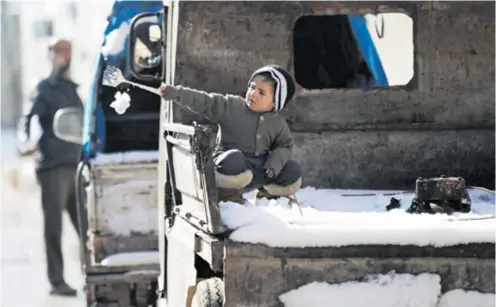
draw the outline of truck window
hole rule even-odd
[[[141,150],[150,151],[158,150],[161,98],[156,95],[143,90],[137,87],[124,85],[119,88],[115,88],[103,86],[98,89],[98,100],[101,107],[103,118],[100,122],[103,126],[104,137],[100,147],[102,153],[111,153]],[[125,38],[124,49],[114,53],[106,58],[102,70],[108,65],[117,66],[122,72],[127,80],[158,88],[162,82],[160,76],[165,68],[163,54],[166,39],[168,14],[167,7],[164,7],[164,14],[157,14],[153,12],[147,12],[133,20],[140,22],[131,23],[131,17],[126,21],[128,25],[120,26],[117,31],[124,27],[124,34]],[[110,104],[116,99],[114,95],[118,92],[127,93],[130,97],[130,106],[124,114],[117,114]],[[159,78],[140,79],[141,75],[148,76],[156,76]],[[134,65],[135,70],[139,75],[132,73],[130,64]],[[132,36],[135,44],[128,43]],[[133,48],[133,53],[129,52],[129,48]],[[162,3],[159,10],[163,8]]]
[[[108,153],[137,150],[158,150],[160,111],[160,97],[136,87],[130,86],[124,86],[118,89],[107,87],[101,87],[99,98],[105,118],[105,145],[102,152]],[[140,51],[136,53],[140,58],[138,62],[140,71],[145,71],[152,74],[159,73],[161,69],[161,49],[157,51],[162,45],[159,38],[144,36],[139,36],[138,41],[140,42],[134,47]],[[131,105],[124,114],[118,115],[110,105],[115,99],[115,95],[116,91],[125,92],[131,97]],[[136,79],[127,69],[125,57],[119,62],[114,62],[113,64],[121,69],[128,80],[141,83],[150,86],[156,87],[160,86],[160,81],[145,81]]]
[[[413,22],[408,15],[401,13],[386,13],[382,14],[317,16],[304,16],[298,19],[295,24],[293,37],[294,67],[296,81],[303,87],[309,89],[344,88],[362,88],[382,86],[399,86],[408,84],[413,77],[414,71]]]

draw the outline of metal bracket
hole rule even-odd
[[[204,125],[200,125],[195,122],[193,123],[194,129],[194,134],[190,137],[190,141],[191,153],[195,156],[195,160],[196,168],[203,173],[205,170],[205,166],[207,163],[207,161],[212,154],[211,137],[211,131],[210,127]]]

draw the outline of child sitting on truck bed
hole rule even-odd
[[[284,118],[278,111],[282,110],[293,97],[295,90],[295,83],[289,73],[280,66],[269,65],[255,71],[249,80],[245,98],[239,96],[208,93],[180,86],[165,85],[160,88],[164,99],[174,101],[200,115],[219,125],[219,135],[217,147],[214,154],[214,161],[216,169],[216,183],[219,190],[219,199],[223,201],[232,201],[244,203],[243,192],[259,189],[258,195],[269,198],[293,195],[301,186],[301,169],[297,162],[291,159],[293,140],[290,130]]]

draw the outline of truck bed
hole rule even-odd
[[[91,161],[92,171],[92,185],[87,187],[88,199],[88,247],[92,266],[99,266],[99,270],[103,270],[101,261],[110,256],[122,253],[152,251],[158,251],[157,230],[157,163],[158,153],[154,151],[137,151],[111,154],[101,154]],[[158,255],[156,265],[158,267]]]
[[[226,306],[316,306],[310,298],[299,302],[282,302],[302,287],[312,287],[317,283],[323,287],[341,287],[348,283],[360,283],[370,279],[395,281],[425,279],[435,287],[433,298],[449,295],[454,291],[474,291],[494,296],[495,242],[494,191],[469,189],[473,212],[451,214],[410,214],[405,212],[414,197],[413,193],[404,191],[369,191],[329,190],[307,187],[300,190],[295,197],[300,201],[302,214],[296,208],[290,207],[286,199],[255,201],[253,193],[245,195],[250,204],[240,205],[235,203],[219,202],[215,181],[213,160],[210,154],[213,133],[208,126],[195,125],[191,127],[173,123],[165,125],[168,157],[170,161],[172,179],[169,187],[170,213],[167,217],[168,233],[167,299],[172,305],[184,301],[190,288],[196,284],[196,271],[192,265],[195,261],[191,253],[186,254],[183,250],[192,250],[209,265],[211,271],[222,275]],[[400,199],[401,208],[387,211],[391,196]],[[420,295],[407,286],[400,292],[409,298]],[[413,304],[398,302],[395,306],[439,306],[436,301],[432,304]],[[189,145],[180,140],[186,136],[190,139]],[[199,178],[200,185],[195,185],[192,178]],[[179,271],[176,263],[185,262]],[[183,276],[184,282],[175,282],[179,277]],[[332,306],[332,299],[322,306]],[[179,170],[179,166],[194,165]]]

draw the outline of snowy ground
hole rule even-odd
[[[0,201],[1,209],[1,246],[0,250],[1,258],[0,306],[33,307],[81,307],[85,306],[84,296],[82,291],[83,279],[80,269],[77,237],[66,215],[64,222],[63,249],[65,260],[65,274],[67,282],[79,291],[77,298],[59,298],[48,296],[49,286],[46,278],[45,265],[45,257],[43,241],[43,226],[41,206],[39,199],[39,192],[32,171],[32,163],[29,159],[21,163],[16,156],[13,143],[14,137],[13,131],[1,129],[1,154]],[[12,171],[15,167],[23,165],[22,171],[16,188],[12,187],[12,182],[15,178]]]

